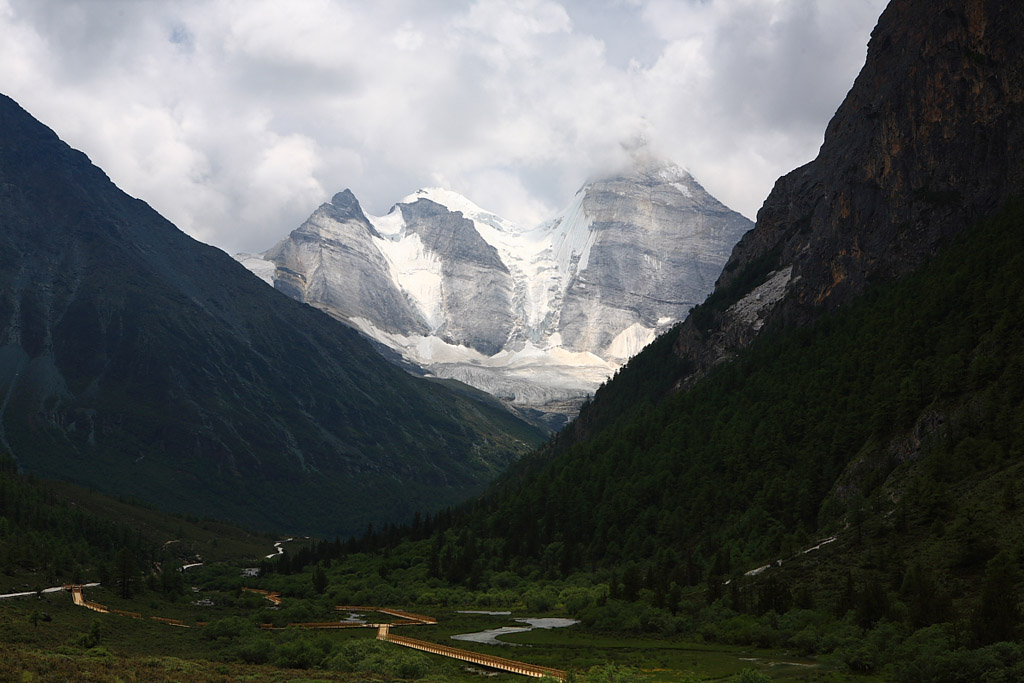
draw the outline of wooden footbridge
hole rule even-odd
[[[554,668],[539,666],[504,658],[446,646],[426,641],[391,634],[390,629],[397,626],[434,625],[438,623],[434,618],[401,610],[374,606],[336,606],[336,611],[375,612],[395,617],[397,621],[385,623],[315,622],[289,624],[287,628],[327,629],[346,628],[378,628],[377,639],[383,641],[433,654],[504,671],[536,678],[549,677],[564,681],[566,672]],[[68,584],[63,588],[71,593],[74,604],[102,613],[113,613],[133,618],[142,618],[141,614],[111,608],[85,599],[82,584]],[[242,590],[259,594],[275,605],[281,605],[280,593],[244,587]],[[173,626],[189,628],[189,625],[178,619],[154,616],[150,619]],[[260,628],[273,629],[272,624],[262,624]],[[196,623],[200,627],[206,623]]]
[[[140,613],[117,609],[92,601],[85,599],[83,592],[83,585],[79,584],[69,584],[63,586],[64,590],[71,592],[74,604],[101,613],[109,613],[136,619],[144,618]],[[174,619],[154,616],[150,619],[182,627],[188,627],[184,622],[178,619]]]

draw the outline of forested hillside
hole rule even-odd
[[[173,570],[187,564],[241,557],[262,557],[272,546],[273,538],[253,534],[227,524],[205,519],[169,515],[135,501],[119,500],[66,483],[41,480],[17,472],[14,461],[6,454],[0,454],[0,593],[38,590],[64,584],[97,581],[114,584],[122,580],[141,583],[147,576],[150,583],[170,582],[176,591],[182,586],[181,575]]]
[[[642,369],[656,366],[642,354],[595,399],[608,413],[621,415],[591,439],[552,459],[546,452],[535,455],[531,474],[480,502],[466,522],[482,536],[494,536],[499,555],[527,558],[557,557],[560,571],[609,566],[673,550],[703,568],[723,550],[737,568],[769,559],[819,535],[842,529],[853,511],[882,486],[890,490],[893,510],[937,505],[952,515],[954,495],[948,485],[990,476],[1016,465],[1024,449],[1024,237],[1022,208],[1018,205],[980,226],[915,275],[898,284],[879,286],[855,305],[809,326],[765,336],[739,361],[720,367],[690,389],[658,403],[634,401],[628,384],[656,384]]]
[[[1024,525],[1019,498],[1024,436],[1024,196],[1020,147],[1020,6],[994,2],[897,2],[886,8],[872,37],[866,65],[831,123],[818,158],[779,180],[752,229],[737,246],[713,294],[676,329],[655,341],[599,390],[574,423],[542,450],[519,463],[482,499],[434,521],[429,562],[434,576],[487,591],[505,568],[528,580],[590,585],[582,600],[567,599],[591,628],[692,633],[720,642],[782,644],[807,653],[832,653],[851,671],[875,671],[906,680],[1014,680],[1024,660],[1020,645],[992,645],[1021,638],[1020,587]]]
[[[657,386],[657,345],[640,356],[594,399],[611,414],[619,413],[591,438],[559,454],[557,445],[522,462],[489,496],[407,532],[423,540],[428,574],[489,596],[510,583],[509,570],[596,629],[698,634],[717,642],[791,646],[807,653],[833,653],[852,671],[884,671],[905,680],[953,680],[941,673],[967,666],[1012,677],[1024,664],[1024,652],[1017,646],[994,655],[990,644],[1019,639],[1022,622],[1019,604],[1024,523],[1021,477],[1024,448],[1024,204],[1016,203],[992,219],[975,226],[916,273],[899,282],[878,285],[859,301],[810,325],[766,334],[736,361],[716,369],[692,387],[659,401],[636,402],[632,386]],[[409,562],[394,534],[365,538],[363,549],[389,545]]]

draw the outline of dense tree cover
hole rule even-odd
[[[520,485],[510,486],[468,508],[459,521],[459,552],[534,563],[547,573],[566,574],[574,570],[625,566],[639,560],[655,582],[693,583],[702,572],[721,574],[792,550],[815,535],[833,529],[868,494],[877,488],[900,460],[927,454],[927,471],[914,481],[920,501],[943,497],[934,490],[976,473],[1013,466],[1024,451],[1024,232],[1020,207],[978,228],[915,275],[896,285],[877,285],[860,303],[810,326],[768,335],[738,360],[720,368],[692,388],[655,405],[648,403],[618,410],[623,416],[565,454],[546,462]],[[908,433],[923,441],[917,453],[901,453],[899,443]]]
[[[157,557],[159,548],[155,543],[143,538],[131,527],[82,510],[68,501],[58,498],[54,492],[31,477],[19,474],[14,460],[6,453],[0,456],[0,572],[10,575],[23,571],[39,571],[47,587],[59,583],[83,582],[87,577],[112,576],[116,558],[118,575],[129,593],[133,575],[132,568]]]
[[[188,546],[180,541],[168,543],[166,538],[142,531],[142,527],[125,519],[89,509],[62,495],[71,487],[63,485],[57,490],[52,484],[18,472],[14,459],[7,453],[0,456],[0,573],[14,581],[32,581],[28,585],[35,590],[62,584],[96,581],[114,586],[121,597],[127,599],[147,589],[172,597],[184,594],[181,555]],[[164,526],[178,528],[179,540],[182,528],[193,523],[163,514],[134,502],[117,502],[118,509],[134,508],[161,520]],[[101,501],[113,501],[97,494],[82,492],[82,496]],[[238,538],[247,538],[246,533],[236,529]],[[231,528],[213,522],[217,528]]]
[[[1000,646],[1021,637],[1020,588],[1024,524],[1018,500],[1024,438],[1024,206],[1018,203],[973,229],[912,276],[897,283],[876,284],[857,302],[807,327],[772,329],[736,360],[720,367],[683,392],[665,393],[684,368],[670,356],[671,344],[662,337],[603,389],[584,413],[589,424],[527,460],[482,499],[423,523],[408,537],[424,539],[427,571],[436,579],[490,595],[507,571],[539,584],[584,576],[591,590],[578,613],[590,627],[698,633],[728,643],[791,645],[809,653],[831,652],[853,671],[870,671],[894,661],[888,672],[909,681],[935,652],[952,653],[920,680],[942,680],[954,665],[1012,674],[1023,666],[1020,645]],[[801,552],[831,534],[838,539],[809,555]],[[380,534],[364,539],[362,550],[381,545]],[[774,566],[753,576],[747,571],[771,562]],[[554,605],[570,599],[555,591]]]

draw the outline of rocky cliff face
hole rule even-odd
[[[302,530],[328,536],[361,532],[369,522],[399,521],[416,510],[453,504],[481,490],[494,475],[541,438],[540,432],[519,421],[496,402],[411,376],[386,361],[353,329],[267,288],[222,251],[193,241],[140,201],[125,195],[97,168],[7,98],[0,95],[0,444],[29,472],[90,485],[111,494],[134,496],[173,511],[231,519],[252,528]],[[326,301],[355,315],[366,309],[387,311],[395,320],[416,323],[406,299],[373,281],[384,261],[353,198],[341,195],[320,210],[280,253],[303,269],[279,270],[281,286],[332,295],[331,265],[344,264],[341,279],[354,295]]]
[[[440,189],[421,190],[398,203],[385,217],[365,216],[347,190],[322,207],[300,228],[262,256],[239,255],[244,264],[286,294],[321,308],[395,350],[430,373],[462,381],[519,405],[561,415],[573,414],[580,401],[642,347],[679,320],[708,294],[729,252],[751,223],[713,198],[684,169],[644,157],[629,172],[584,185],[564,212],[535,229],[524,229],[483,210],[458,194]]]
[[[689,309],[703,301],[724,266],[723,258],[751,224],[707,193],[691,175],[679,167],[647,164],[632,173],[592,183],[578,196],[579,201],[561,221],[571,222],[577,215],[587,221],[589,248],[585,265],[578,265],[569,277],[557,327],[564,345],[571,350],[586,350],[621,363],[634,354],[657,333],[684,318]]]
[[[488,356],[496,354],[503,348],[515,321],[511,305],[514,285],[510,274],[495,248],[486,242],[476,230],[473,222],[460,213],[428,199],[420,199],[399,206],[404,225],[403,239],[418,239],[425,253],[438,260],[440,267],[439,291],[443,300],[430,302],[430,311],[439,313],[438,325],[430,331],[451,345],[468,347]],[[398,287],[402,287],[401,278],[396,278]],[[405,334],[415,332],[406,328]]]
[[[685,323],[677,340],[677,352],[705,369],[748,344],[767,323],[805,322],[863,292],[872,281],[896,278],[913,270],[972,221],[995,211],[1008,197],[1024,193],[1024,5],[993,0],[940,0],[933,2],[894,0],[881,16],[870,42],[865,66],[828,127],[817,159],[781,178],[758,214],[757,225],[737,244],[708,303]]]
[[[336,195],[329,204],[322,205],[300,228],[265,254],[265,258],[278,264],[274,271],[257,273],[276,288],[297,300],[316,304],[342,320],[374,315],[389,332],[408,331],[421,334],[427,330],[400,290],[394,287],[388,275],[387,262],[372,241],[381,238],[369,223],[352,193],[345,191]],[[250,258],[242,263],[261,263],[262,259]]]

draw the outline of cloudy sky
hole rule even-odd
[[[370,214],[384,214],[395,201],[423,186],[444,186],[511,220],[531,226],[563,207],[583,182],[622,166],[628,148],[643,140],[653,152],[687,167],[712,194],[752,219],[778,176],[815,157],[825,127],[863,63],[867,40],[886,0],[174,0],[0,0],[0,88],[106,171],[121,188],[145,200],[192,236],[230,251],[263,251],[286,234],[336,191],[350,187]]]

